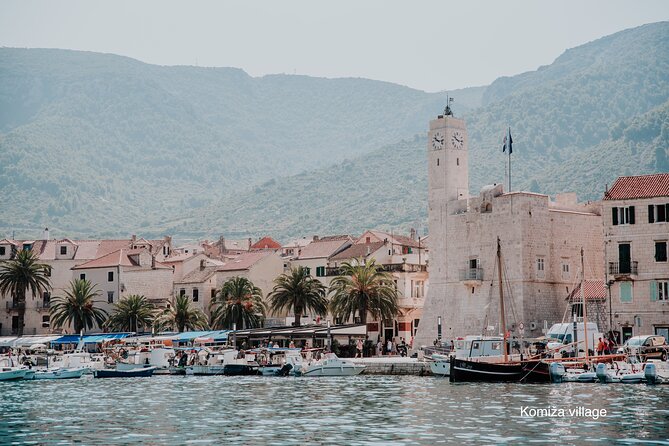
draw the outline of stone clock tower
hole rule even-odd
[[[445,319],[444,311],[447,306],[447,280],[452,279],[448,276],[456,273],[447,270],[447,234],[449,230],[447,226],[448,215],[456,211],[456,207],[463,206],[466,210],[466,204],[459,204],[457,200],[465,200],[469,198],[468,187],[468,138],[465,124],[463,120],[455,118],[447,107],[444,115],[440,115],[430,122],[428,136],[428,185],[429,267],[429,289],[414,346],[429,345],[437,338],[437,318]],[[446,339],[446,333],[442,331],[442,336]]]

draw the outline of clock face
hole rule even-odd
[[[462,149],[464,146],[464,138],[463,134],[458,131],[455,131],[451,136],[451,144],[453,148],[458,149]]]
[[[438,131],[433,134],[431,144],[432,144],[432,148],[436,150],[443,149],[444,147],[444,143],[445,139],[442,133]]]

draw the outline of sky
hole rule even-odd
[[[334,1],[304,0],[184,1],[124,0],[106,1],[0,0],[0,46],[74,49],[118,54],[160,65],[189,65],[242,68],[252,76],[281,73],[328,77],[361,77],[392,82],[431,92],[489,84],[498,77],[517,74],[549,64],[565,50],[627,28],[669,19],[669,0],[548,1],[528,0],[489,1],[407,0],[342,0]]]

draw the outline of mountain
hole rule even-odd
[[[227,194],[281,175],[289,175],[355,156],[424,130],[428,117],[445,104],[446,93],[431,94],[394,84],[364,79],[331,79],[273,74],[256,79],[235,68],[164,67],[146,64],[129,58],[106,54],[61,50],[0,48],[0,180],[2,209],[12,209],[0,218],[0,234],[16,229],[28,236],[47,226],[61,235],[111,235],[127,233],[209,204]],[[467,93],[480,104],[482,92],[475,89]],[[465,111],[467,101],[459,101],[456,107]]]
[[[426,203],[425,135],[428,121],[443,109],[446,93],[426,93],[387,83],[361,79],[329,79],[282,75],[254,78],[235,68],[157,67],[119,56],[58,50],[0,49],[0,174],[1,200],[0,233],[16,229],[27,237],[46,225],[56,234],[72,236],[111,236],[137,232],[148,235],[171,233],[181,238],[220,234],[255,235],[267,233],[280,238],[312,232],[353,232],[372,227],[404,229],[424,223]],[[626,30],[566,51],[550,65],[528,73],[498,79],[489,86],[453,92],[456,115],[466,118],[470,140],[470,177],[472,194],[485,184],[504,180],[505,158],[500,149],[503,132],[510,126],[514,137],[513,188],[550,193],[574,190],[583,198],[595,198],[621,173],[644,173],[666,169],[666,119],[669,96],[669,23],[663,22]]]

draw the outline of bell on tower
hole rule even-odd
[[[447,96],[447,104],[444,110],[444,116],[453,116],[453,114],[452,110],[450,106],[451,102],[453,102],[453,98]]]

